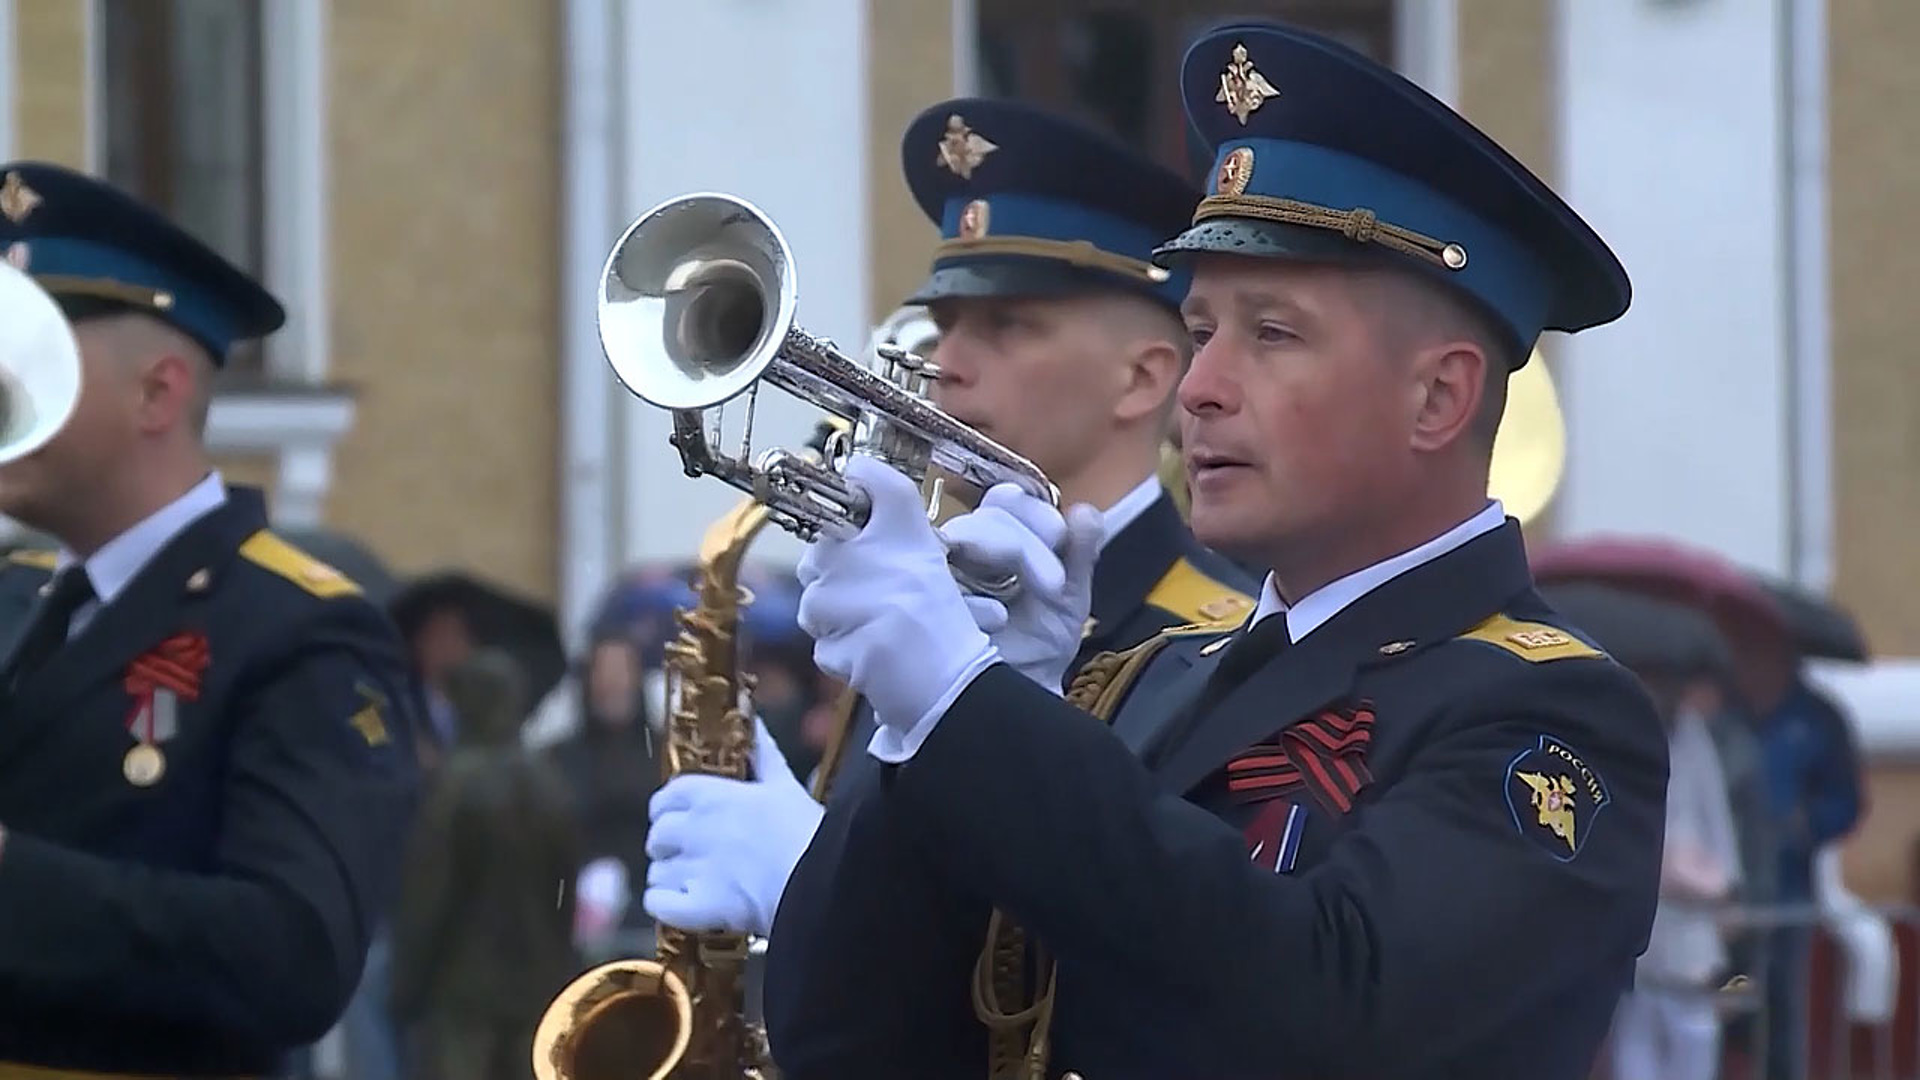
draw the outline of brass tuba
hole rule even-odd
[[[796,324],[797,292],[791,249],[776,225],[753,205],[732,195],[701,193],[672,198],[634,221],[615,244],[602,275],[597,317],[603,349],[619,382],[640,399],[673,414],[673,441],[688,476],[714,475],[765,504],[773,522],[804,540],[863,527],[870,509],[864,494],[846,483],[838,469],[850,453],[877,456],[921,483],[932,504],[955,499],[971,507],[990,486],[1007,481],[1058,505],[1058,492],[1033,463],[933,406],[923,391],[940,376],[933,364],[883,340],[875,343],[882,371],[876,374]],[[750,462],[718,452],[707,434],[705,411],[758,388],[763,380],[850,422],[850,436],[833,442],[821,463],[781,448],[765,449]],[[955,566],[956,579],[982,595],[1004,595],[1019,584],[1002,575]]]
[[[533,1044],[533,1063],[536,1080],[770,1080],[775,1074],[763,1031],[746,1018],[743,990],[750,944],[746,934],[691,932],[663,925],[657,928],[657,960],[626,959],[606,963],[576,978],[543,1013]],[[746,499],[708,529],[700,548],[695,606],[677,613],[681,633],[667,648],[668,698],[663,779],[691,772],[748,780],[755,741],[750,677],[740,670],[738,631],[740,610],[752,597],[737,583],[745,551],[772,516],[768,506]]]

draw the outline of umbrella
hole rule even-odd
[[[1870,659],[1870,650],[1860,627],[1852,615],[1832,600],[1788,581],[1755,573],[1755,580],[1768,592],[1783,611],[1798,652],[1809,658],[1864,663]]]
[[[385,608],[399,591],[398,581],[385,564],[358,540],[344,533],[316,526],[312,527],[277,527],[277,531],[290,543],[337,570],[360,586],[364,594],[375,604]]]
[[[1697,608],[1586,580],[1540,587],[1541,595],[1560,613],[1622,665],[1639,672],[1665,671],[1683,676],[1727,671],[1731,665],[1731,649],[1712,620]]]
[[[1713,617],[1729,637],[1738,637],[1740,632],[1757,630],[1785,638],[1789,633],[1785,613],[1772,596],[1741,568],[1713,552],[1672,540],[1643,537],[1603,536],[1551,545],[1530,559],[1535,580],[1543,585],[1579,581],[1610,585],[1700,609]]]
[[[540,701],[561,681],[567,670],[567,659],[556,616],[551,608],[464,572],[446,570],[409,581],[393,598],[388,607],[403,635],[410,639],[426,619],[435,612],[451,609],[462,615],[477,646],[498,649],[514,657],[527,677],[528,701]]]

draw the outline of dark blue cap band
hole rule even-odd
[[[50,239],[27,242],[25,258],[30,272],[51,294],[99,297],[149,309],[204,345],[217,356],[243,335],[228,311],[220,304],[210,303],[193,282],[130,253],[82,240]]]

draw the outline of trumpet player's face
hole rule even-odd
[[[1386,502],[1403,475],[1408,429],[1406,385],[1352,275],[1336,269],[1228,256],[1201,258],[1183,311],[1197,352],[1180,388],[1182,448],[1188,471],[1192,529],[1202,542],[1237,555],[1283,564],[1290,548],[1322,545],[1353,524],[1367,506]]]
[[[1474,512],[1485,499],[1488,439],[1478,440],[1489,353],[1474,317],[1438,289],[1404,272],[1209,254],[1198,261],[1184,313],[1198,351],[1180,388],[1183,453],[1188,467],[1193,531],[1202,542],[1239,556],[1263,561],[1281,575],[1283,595],[1297,595],[1431,538]]]
[[[1169,345],[1142,350],[1141,317],[1126,307],[1127,301],[1091,295],[1040,299],[985,298],[942,300],[930,306],[941,335],[931,356],[943,373],[930,394],[942,409],[1033,461],[1072,497],[1071,487],[1111,448],[1116,430],[1152,421],[1165,405],[1178,374],[1179,359]]]

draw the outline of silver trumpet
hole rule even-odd
[[[869,518],[869,499],[842,476],[843,465],[854,453],[878,457],[922,484],[935,520],[974,506],[989,487],[1007,481],[1058,506],[1058,491],[1034,464],[935,407],[925,393],[940,374],[934,364],[883,339],[874,343],[880,373],[869,370],[795,324],[797,293],[791,248],[775,224],[755,206],[731,194],[695,193],[670,199],[635,220],[615,244],[602,275],[597,319],[604,352],[618,380],[636,397],[672,413],[674,444],[688,476],[714,475],[767,505],[774,523],[804,540],[856,532]],[[836,434],[819,462],[782,448],[764,449],[749,462],[718,452],[707,436],[704,412],[754,388],[762,379],[847,421],[850,429]],[[962,586],[981,595],[1006,596],[1018,589],[1018,580],[1000,571],[954,564],[955,576]]]

